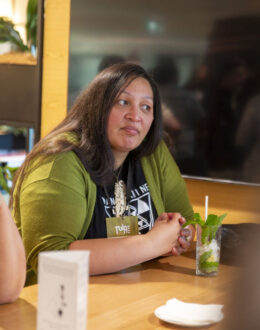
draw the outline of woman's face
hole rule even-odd
[[[145,79],[140,77],[135,79],[126,87],[122,91],[116,99],[114,104],[109,114],[107,130],[108,138],[115,158],[124,156],[126,157],[128,153],[136,148],[140,145],[147,134],[150,128],[154,118],[153,103],[153,92],[149,82]]]

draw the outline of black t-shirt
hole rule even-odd
[[[122,169],[117,179],[122,180],[127,184],[131,181],[131,186],[129,190],[128,203],[128,211],[126,211],[126,215],[138,216],[138,220],[139,234],[144,234],[152,228],[157,217],[157,213],[151,198],[149,190],[141,165],[140,161],[133,162],[131,173],[132,180],[128,180],[128,161],[125,161]],[[114,183],[110,186],[107,186],[105,191],[104,187],[97,185],[97,189],[96,202],[92,219],[90,225],[84,239],[91,238],[107,238],[106,223],[106,218],[113,217],[113,209],[115,204],[114,197]]]

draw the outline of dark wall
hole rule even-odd
[[[69,105],[71,105],[81,90],[85,88],[98,72],[101,62],[110,57],[120,56],[126,61],[134,61],[139,63],[153,75],[159,86],[164,106],[165,129],[170,137],[170,149],[183,174],[215,179],[239,181],[260,184],[260,132],[259,127],[260,115],[260,42],[260,2],[256,0],[220,0],[216,1],[200,0],[193,1],[187,0],[152,0],[148,2],[143,0],[116,0],[109,2],[105,0],[78,0],[71,2],[71,27],[69,81]]]

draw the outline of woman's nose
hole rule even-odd
[[[140,111],[137,105],[132,105],[129,109],[129,111],[127,113],[127,119],[129,119],[133,121],[140,121]]]

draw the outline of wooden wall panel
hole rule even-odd
[[[209,196],[209,213],[221,215],[223,213],[228,213],[228,215],[224,222],[225,223],[259,222],[260,212],[260,187],[256,187],[244,185],[213,182],[191,179],[185,179],[190,199],[195,211],[200,213],[204,217],[205,210],[204,212],[205,195]]]
[[[65,116],[67,112],[68,79],[69,49],[70,17],[70,0],[45,0],[44,21],[44,32],[43,55],[43,70],[42,93],[41,133],[41,137],[45,136],[48,132],[58,124]]]

